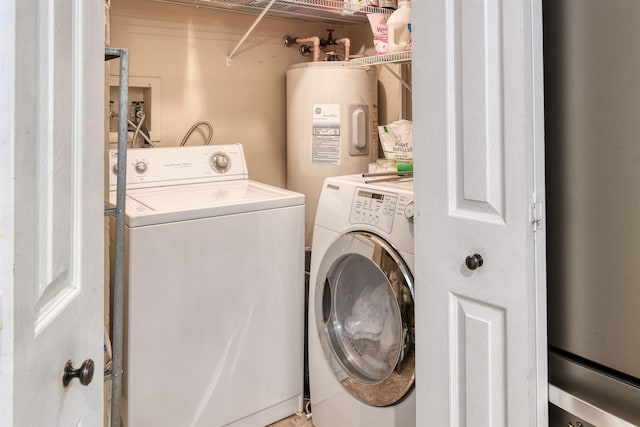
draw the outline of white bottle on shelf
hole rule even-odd
[[[400,0],[398,3],[398,9],[391,14],[387,20],[388,34],[388,53],[399,52],[407,50],[411,40],[411,4],[409,0]]]
[[[389,9],[394,9],[394,11],[397,7],[397,1],[395,0],[379,0],[379,7]]]

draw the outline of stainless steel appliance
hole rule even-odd
[[[547,0],[543,2],[544,27],[547,236],[549,376],[551,409],[550,425],[567,425],[567,418],[554,418],[558,407],[593,425],[640,425],[640,24],[640,0]]]

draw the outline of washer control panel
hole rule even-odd
[[[227,145],[163,147],[164,148],[144,148],[128,149],[126,157],[126,174],[127,188],[140,188],[166,185],[248,179],[248,175],[244,153],[241,144],[231,144]],[[115,190],[117,184],[118,166],[118,155],[117,150],[110,150],[110,189]]]
[[[413,198],[406,194],[390,192],[364,187],[356,187],[352,202],[349,220],[350,224],[368,224],[376,227],[388,233],[392,232],[395,217],[403,219],[413,224],[414,210],[414,205]]]
[[[376,227],[388,233],[391,232],[398,202],[398,194],[390,192],[375,190],[370,188],[356,187],[351,207],[350,218],[349,220],[351,224],[368,224]]]

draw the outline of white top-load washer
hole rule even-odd
[[[303,394],[304,238],[304,195],[249,180],[243,151],[240,145],[212,145],[128,150],[126,210],[125,326],[123,396],[123,419],[129,427],[162,426],[264,426],[301,410]],[[111,190],[115,190],[115,167],[117,153],[111,152]],[[111,191],[111,201],[115,202],[115,191]]]
[[[414,427],[415,423],[414,286],[413,179],[364,178],[361,174],[327,178],[321,192],[314,227],[311,260],[309,300],[309,374],[311,405],[315,427]]]

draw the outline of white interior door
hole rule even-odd
[[[0,36],[3,60],[0,70],[2,115],[0,119],[2,159],[2,199],[1,229],[8,231],[9,241],[3,241],[4,261],[0,286],[3,300],[0,358],[2,405],[0,409],[0,424],[10,426],[102,426],[103,364],[103,119],[104,7],[101,1],[67,0],[3,0],[0,7]],[[62,382],[64,366],[69,359],[77,369],[88,358],[96,364],[92,382],[84,387],[76,378],[65,388]]]
[[[435,0],[413,2],[413,16],[422,17],[414,28],[414,100],[416,172],[416,283],[417,425],[422,426],[470,426],[547,425],[545,255],[544,233],[535,232],[543,226],[541,215],[544,198],[541,0]]]

